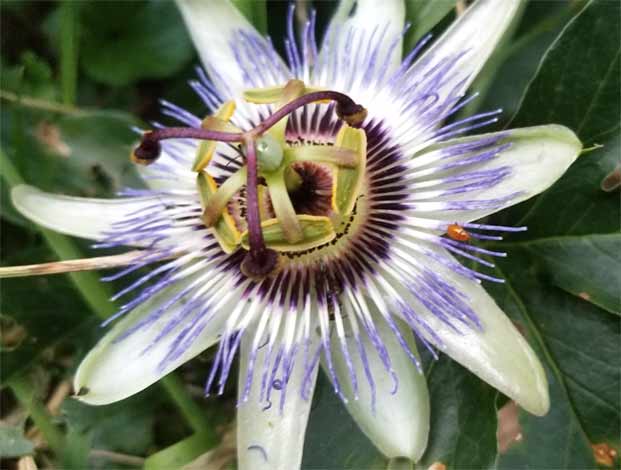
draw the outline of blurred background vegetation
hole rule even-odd
[[[573,128],[593,151],[586,154],[557,185],[541,197],[498,215],[496,222],[530,225],[528,234],[517,234],[504,245],[510,257],[499,264],[498,274],[509,281],[491,291],[544,359],[551,381],[553,411],[543,420],[519,414],[494,390],[445,357],[427,370],[432,400],[432,435],[421,469],[439,461],[451,468],[618,468],[619,432],[619,288],[621,275],[618,192],[602,190],[601,183],[619,164],[619,1],[529,1],[508,37],[472,87],[482,95],[468,110],[504,108],[503,120],[496,126],[561,123]],[[127,157],[135,137],[129,127],[159,120],[158,101],[162,97],[202,116],[206,111],[187,85],[199,61],[172,1],[1,1],[0,6],[1,46],[1,244],[3,265],[28,264],[95,254],[88,243],[39,229],[12,209],[7,190],[22,181],[49,191],[83,196],[112,197],[121,187],[141,185]],[[1,468],[148,468],[221,468],[234,462],[235,383],[230,383],[223,397],[201,397],[211,357],[210,350],[135,397],[106,407],[89,407],[71,399],[71,376],[80,360],[103,332],[98,323],[116,309],[107,299],[117,286],[99,283],[99,272],[2,281],[0,318],[2,357],[0,448]],[[305,447],[304,468],[385,468],[384,459],[363,436],[322,379],[316,395]],[[427,30],[439,35],[468,2],[407,0],[408,18],[412,23],[404,44],[409,49]],[[243,13],[281,48],[287,2],[234,0]],[[329,1],[299,1],[297,14],[301,22],[311,7],[317,8],[321,34],[335,5]]]

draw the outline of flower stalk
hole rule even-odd
[[[91,271],[97,269],[109,269],[130,264],[144,254],[140,251],[136,250],[118,255],[105,256],[90,258],[76,259],[29,265],[2,267],[0,269],[0,278],[24,277],[33,276],[68,273],[70,272]]]
[[[9,384],[16,398],[28,413],[35,425],[41,432],[50,448],[58,455],[62,454],[65,443],[65,437],[61,430],[55,425],[47,409],[37,400],[33,390],[33,383],[25,376],[20,376],[11,380]]]

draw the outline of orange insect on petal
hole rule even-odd
[[[470,235],[464,228],[457,224],[450,224],[447,228],[447,235],[452,239],[458,241],[468,241],[471,239]]]

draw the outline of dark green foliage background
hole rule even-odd
[[[520,19],[472,87],[482,94],[465,112],[501,107],[506,111],[498,128],[557,123],[573,128],[588,148],[560,181],[540,196],[489,218],[492,223],[529,226],[529,232],[514,235],[499,245],[510,255],[499,262],[495,273],[507,282],[487,288],[532,344],[547,368],[553,408],[545,418],[519,413],[523,438],[501,454],[496,446],[497,411],[507,399],[448,358],[428,362],[426,370],[432,402],[432,425],[429,445],[419,468],[442,462],[452,469],[541,469],[596,468],[591,444],[606,443],[620,451],[620,326],[621,248],[619,191],[604,192],[599,185],[620,163],[620,3],[616,0],[568,1],[528,1]],[[3,158],[1,200],[2,265],[52,261],[60,255],[49,247],[54,241],[15,212],[8,199],[8,185],[20,178],[43,189],[67,194],[109,197],[125,185],[141,185],[127,158],[135,136],[128,127],[158,118],[158,98],[166,98],[202,115],[204,110],[186,85],[198,60],[174,3],[165,1],[131,2],[1,2],[1,151],[17,171],[12,173]],[[80,359],[102,333],[97,317],[109,314],[114,308],[102,300],[115,286],[106,285],[96,299],[83,299],[74,283],[98,283],[96,274],[89,277],[57,277],[2,281],[2,385],[2,412],[4,417],[18,406],[9,388],[13,380],[28,381],[37,401],[44,400],[57,384],[70,377]],[[61,468],[112,468],[113,464],[93,448],[147,458],[145,468],[179,467],[212,447],[214,432],[221,436],[234,420],[234,385],[219,399],[194,397],[209,425],[204,435],[188,424],[162,387],[155,385],[137,396],[115,405],[93,409],[66,398],[55,422],[68,436],[63,454],[43,453]],[[386,461],[358,429],[322,377],[315,396],[305,447],[303,468],[385,468]],[[454,1],[405,0],[411,28],[405,42],[408,48],[430,29],[437,37],[455,16]],[[234,1],[262,32],[269,32],[280,48],[286,4],[281,1]],[[20,455],[42,455],[23,434],[22,425],[0,424],[0,454],[10,466]],[[200,389],[211,359],[209,350],[177,373],[189,392]],[[334,4],[317,1],[320,27],[324,28]],[[71,253],[93,254],[87,243],[71,241]],[[24,337],[16,345],[4,342],[7,332],[21,331]],[[13,102],[20,95],[39,101],[27,106]]]

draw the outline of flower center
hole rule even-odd
[[[159,151],[158,139],[172,137],[167,134],[205,139],[198,148],[193,170],[197,172],[197,184],[203,207],[202,221],[210,229],[224,251],[230,253],[241,247],[249,252],[241,268],[247,276],[260,278],[275,271],[279,260],[284,261],[292,253],[308,253],[336,241],[346,233],[351,225],[355,206],[365,178],[367,143],[365,131],[354,126],[362,125],[367,111],[340,93],[309,89],[300,80],[292,80],[280,87],[248,90],[243,95],[248,102],[258,104],[275,104],[278,110],[245,134],[229,122],[235,113],[235,103],[231,101],[223,104],[214,115],[203,119],[202,129],[160,130],[145,134],[142,144],[134,153],[134,160],[140,163],[150,163]],[[326,142],[315,143],[303,136],[294,140],[287,140],[288,120],[297,109],[309,103],[322,103],[326,101],[337,101],[336,114],[343,121],[337,133]],[[245,158],[245,162],[225,179],[216,181],[208,169],[219,142],[237,142],[237,149]]]
[[[352,212],[363,182],[366,159],[366,136],[364,132],[344,124],[331,142],[311,143],[303,139],[287,140],[286,131],[289,117],[285,117],[268,131],[256,140],[256,153],[258,177],[258,199],[262,234],[266,247],[289,258],[286,254],[297,253],[296,259],[303,253],[309,253],[322,246],[327,246],[345,233],[345,228],[351,221]],[[201,180],[210,180],[209,173],[204,170],[199,174],[199,186],[204,206],[203,220],[206,226],[212,228],[223,249],[229,253],[240,246],[247,250],[251,249],[250,228],[244,218],[248,206],[247,175],[247,162],[220,184],[201,184]],[[249,94],[255,101],[260,95],[260,90],[252,90]],[[263,93],[273,93],[272,89]],[[283,90],[283,96],[289,90]]]

